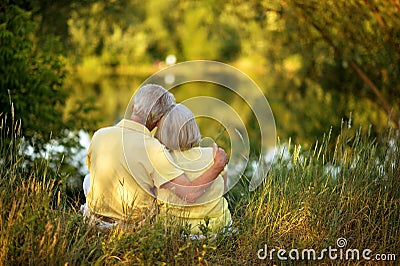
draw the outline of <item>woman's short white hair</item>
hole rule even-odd
[[[158,129],[156,132],[155,137],[170,150],[187,150],[199,144],[201,136],[200,131],[195,119],[194,115],[189,108],[181,104],[176,104],[161,120]]]
[[[136,116],[143,120],[145,124],[145,126],[151,129],[154,128],[157,123],[172,107],[175,103],[175,99],[173,95],[160,85],[154,84],[146,84],[140,88],[137,92],[134,97],[134,106],[132,115]]]

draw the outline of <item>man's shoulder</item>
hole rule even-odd
[[[119,128],[115,125],[110,126],[104,127],[98,129],[98,130],[95,131],[94,135],[99,135],[104,134],[111,131],[117,130]]]
[[[118,127],[114,126],[107,126],[109,127],[105,127],[101,128],[94,132],[93,136],[92,137],[92,141],[96,139],[101,139],[109,137],[115,135],[119,131]]]

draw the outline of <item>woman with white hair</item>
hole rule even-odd
[[[189,179],[193,180],[203,173],[213,165],[213,147],[200,147],[200,131],[193,114],[188,108],[181,104],[177,104],[161,119],[157,130],[155,136],[170,152],[174,164],[185,172],[185,174]],[[160,205],[160,213],[162,217],[172,218],[184,225],[189,223],[192,235],[202,235],[201,224],[205,225],[206,221],[211,232],[215,233],[230,225],[231,221],[231,216],[226,199],[223,196],[225,189],[227,177],[227,172],[223,171],[214,181],[209,183],[204,189],[201,196],[197,198],[194,202],[184,200],[173,193],[173,189],[159,188],[157,198]]]

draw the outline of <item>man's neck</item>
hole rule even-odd
[[[140,124],[144,126],[150,130],[150,131],[153,129],[149,129],[145,124],[145,120],[144,122],[140,117],[133,115],[131,116],[131,120]]]
[[[145,124],[143,120],[138,117],[134,115],[132,115],[131,118],[132,121],[139,123],[143,125]]]

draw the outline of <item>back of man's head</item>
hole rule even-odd
[[[173,95],[160,85],[154,84],[146,84],[140,88],[137,92],[134,97],[134,104],[132,116],[135,116],[141,119],[145,124],[145,126],[151,130],[155,127],[157,122],[170,110],[175,103],[175,99]]]

